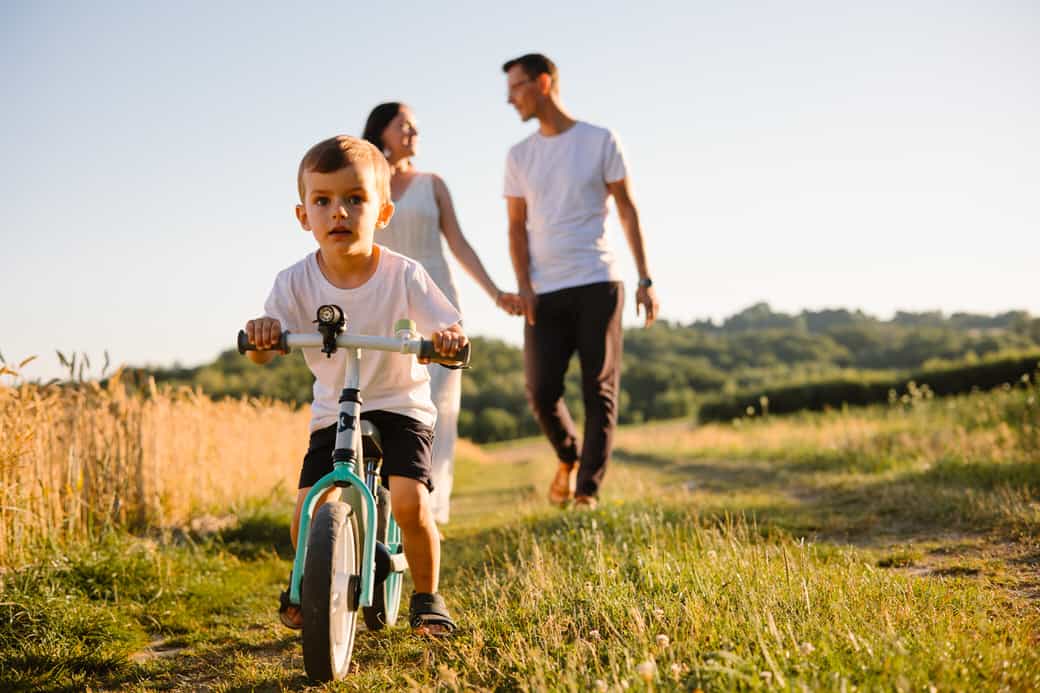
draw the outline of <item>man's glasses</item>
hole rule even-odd
[[[529,78],[518,82],[508,85],[508,92],[511,94],[515,93],[518,88],[526,84],[534,82],[535,81]]]

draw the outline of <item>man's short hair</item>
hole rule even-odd
[[[310,148],[300,162],[298,173],[298,185],[301,202],[304,202],[305,192],[303,177],[304,172],[332,173],[348,166],[369,165],[374,175],[376,189],[384,203],[390,201],[390,172],[388,162],[380,151],[371,143],[361,139],[345,135],[339,135],[322,141]]]
[[[558,90],[559,78],[557,67],[551,59],[541,53],[531,53],[510,60],[504,63],[502,69],[504,73],[508,73],[511,68],[518,65],[522,68],[529,79],[536,80],[540,74],[546,74],[550,77],[553,91]]]

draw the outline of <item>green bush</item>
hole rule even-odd
[[[478,443],[506,440],[517,437],[518,429],[517,419],[509,412],[502,409],[491,407],[481,411],[476,415],[471,436]]]
[[[882,403],[907,394],[911,387],[926,388],[935,395],[942,396],[966,393],[975,390],[984,390],[1020,381],[1022,377],[1035,373],[1040,366],[1040,354],[1007,358],[952,368],[922,371],[898,378],[865,377],[857,378],[846,378],[745,391],[735,396],[719,398],[702,403],[697,416],[701,422],[726,421],[748,415],[781,414],[807,410],[816,411],[848,405],[864,405]]]

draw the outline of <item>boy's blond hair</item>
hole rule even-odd
[[[301,203],[304,202],[306,192],[303,179],[304,172],[311,171],[321,173],[332,173],[348,166],[369,165],[374,174],[376,189],[381,197],[381,202],[385,203],[391,201],[390,184],[390,170],[387,160],[375,146],[365,140],[345,135],[338,135],[325,140],[311,147],[301,160],[298,172],[298,186]]]

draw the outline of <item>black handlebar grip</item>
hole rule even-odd
[[[468,368],[470,363],[470,344],[468,343],[463,347],[453,356],[446,356],[437,352],[432,341],[423,339],[421,343],[419,358],[428,360],[450,368]]]
[[[248,351],[260,351],[255,345],[249,342],[247,334],[244,330],[240,330],[237,339],[237,348],[240,354],[244,355]],[[290,353],[290,348],[287,342],[289,332],[281,332],[278,344],[275,348],[264,351],[279,351],[284,354]]]

